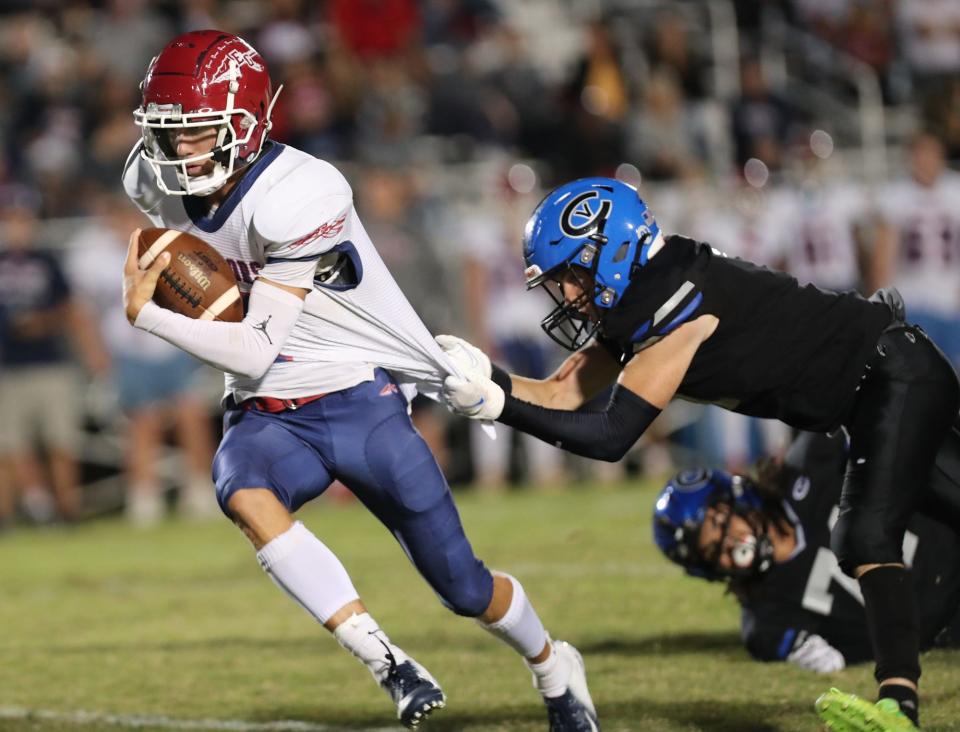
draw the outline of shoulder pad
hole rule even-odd
[[[287,173],[274,183],[254,212],[253,225],[257,235],[267,242],[284,242],[298,239],[309,235],[320,225],[335,218],[347,210],[352,203],[352,190],[343,175],[333,166],[323,160],[311,159]]]
[[[128,156],[123,169],[122,180],[123,186],[127,195],[143,213],[149,213],[159,206],[163,199],[164,194],[156,184],[153,172],[149,167],[148,163],[141,158],[140,153],[142,143],[138,141]]]

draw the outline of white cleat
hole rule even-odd
[[[570,670],[570,675],[566,691],[558,697],[543,697],[547,709],[550,732],[600,732],[600,727],[594,704],[588,690],[584,664],[581,654],[569,643],[562,641],[555,641],[553,646],[554,652],[558,654],[561,662],[567,664]]]
[[[435,680],[422,666],[411,659],[406,660],[398,664],[392,654],[387,654],[390,665],[388,672],[380,684],[397,704],[397,715],[400,722],[409,728],[414,729],[435,710],[445,707],[445,695]]]

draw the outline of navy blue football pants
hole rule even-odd
[[[220,506],[229,516],[228,501],[235,492],[246,488],[269,488],[292,513],[308,501],[322,494],[334,480],[341,480],[392,533],[415,566],[448,608],[461,615],[475,617],[485,612],[493,594],[493,580],[489,571],[473,553],[445,478],[428,447],[409,419],[406,400],[385,370],[377,369],[375,379],[321,398],[299,408],[274,414],[239,408],[229,409],[224,418],[225,433],[212,466]]]
[[[849,459],[841,496],[839,517],[831,538],[831,545],[844,572],[852,576],[855,568],[863,564],[902,563],[902,541],[910,515],[930,504],[932,496],[927,495],[935,459],[956,417],[960,398],[957,376],[948,360],[921,329],[897,322],[884,331],[870,360],[851,416],[845,425],[850,437]]]

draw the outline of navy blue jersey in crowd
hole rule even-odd
[[[783,479],[789,493],[785,500],[788,515],[797,523],[798,552],[787,562],[776,564],[769,571],[736,591],[742,610],[742,637],[750,653],[760,660],[782,660],[787,656],[801,633],[817,633],[843,654],[848,664],[872,659],[862,598],[856,581],[842,573],[830,548],[830,529],[836,519],[846,453],[843,437],[803,433],[794,442],[787,456]],[[911,565],[920,611],[922,648],[933,646],[935,639],[953,626],[951,645],[956,643],[960,602],[960,537],[947,526],[923,515],[913,516],[904,543],[904,560]],[[960,489],[960,476],[936,470],[932,481],[952,481],[952,490]],[[960,433],[953,431],[949,448],[941,451],[941,455],[957,454]]]
[[[9,250],[0,252],[0,362],[6,368],[58,363],[68,358],[68,348],[62,332],[51,333],[35,336],[21,332],[18,326],[18,319],[51,310],[65,303],[70,295],[70,289],[62,269],[54,257],[48,253],[32,250]]]

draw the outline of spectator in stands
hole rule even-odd
[[[69,348],[73,340],[90,372],[103,375],[109,364],[92,320],[73,296],[56,257],[36,248],[40,201],[34,190],[13,185],[0,189],[0,220],[4,247],[0,252],[0,439],[0,460],[9,461],[15,488],[20,493],[22,506],[34,521],[45,522],[57,517],[69,521],[79,519],[82,509],[76,458],[79,423],[79,386]],[[37,449],[38,443],[47,459],[45,466]],[[52,488],[56,506],[51,505],[48,488]]]
[[[538,324],[548,311],[547,298],[529,298],[524,281],[522,254],[512,233],[521,229],[528,212],[535,207],[539,192],[519,193],[498,177],[487,192],[455,214],[457,237],[463,269],[464,314],[470,339],[501,363],[506,363],[513,372],[534,378],[545,378],[556,366],[558,350],[544,335]],[[518,434],[515,440],[511,428],[497,425],[498,438],[493,442],[481,431],[479,423],[471,423],[470,428],[475,481],[484,489],[503,489],[511,475],[511,464],[521,463],[516,451],[521,451],[526,468],[524,477],[532,483],[543,487],[562,485],[564,481],[564,455],[560,450],[526,434]]]
[[[90,24],[84,29],[85,41],[95,48],[107,67],[114,73],[128,79],[138,79],[149,62],[154,49],[159,48],[172,34],[173,29],[164,16],[158,13],[147,0],[108,0],[103,3],[97,3],[93,12],[89,14]]]
[[[900,0],[898,5],[897,22],[904,52],[912,73],[918,99],[922,102],[939,96],[948,82],[960,71],[960,4],[952,0]]]
[[[332,0],[329,4],[330,20],[333,30],[345,49],[366,62],[377,60],[392,60],[410,48],[418,38],[421,25],[420,14],[415,0]]]
[[[652,26],[652,35],[649,46],[648,55],[650,67],[652,72],[665,71],[673,74],[678,81],[684,97],[688,100],[701,100],[707,96],[707,67],[697,48],[690,43],[688,27],[684,16],[673,7],[657,15],[656,21]]]
[[[692,116],[685,107],[683,96],[676,79],[670,71],[662,70],[652,74],[645,85],[643,102],[637,114],[633,116],[628,125],[627,144],[630,157],[635,160],[646,180],[662,181],[686,177],[693,174],[697,167],[698,147]]]
[[[287,63],[310,60],[317,50],[317,34],[313,25],[319,18],[311,17],[312,13],[307,9],[319,5],[314,3],[305,3],[301,0],[275,0],[266,5],[264,11],[269,14],[269,18],[263,18],[256,34],[256,46],[265,58],[271,70]]]
[[[946,92],[934,109],[930,110],[926,116],[926,120],[932,131],[943,141],[945,148],[945,155],[948,160],[955,161],[960,159],[960,78],[954,78],[949,84]]]
[[[885,89],[887,80],[895,54],[893,31],[894,23],[891,0],[857,0],[851,4],[849,12],[843,22],[837,44],[839,48],[855,58],[871,67],[878,75]]]
[[[888,185],[879,195],[878,213],[880,221],[872,265],[872,287],[894,284],[903,295],[910,319],[925,329],[956,366],[960,366],[960,210],[957,205],[960,195],[960,176],[946,169],[942,142],[932,134],[921,132],[914,137],[909,147],[909,175]]]
[[[407,66],[399,59],[380,59],[371,62],[367,70],[367,88],[359,103],[356,116],[355,155],[364,162],[379,165],[398,165],[406,162],[410,152],[410,145],[424,130],[427,101],[424,89],[416,83]]]
[[[861,247],[866,237],[872,205],[869,194],[863,185],[852,182],[828,157],[822,158],[813,152],[805,136],[803,145],[794,145],[791,149],[790,183],[777,191],[772,202],[774,224],[768,229],[773,236],[772,262],[775,267],[788,272],[802,282],[835,291],[861,290],[868,295],[861,269]]]
[[[330,91],[321,66],[312,59],[305,59],[286,63],[281,69],[286,82],[281,96],[282,102],[276,110],[280,117],[280,139],[308,153],[324,159],[336,159],[343,155],[346,145],[341,131],[338,127],[336,118],[335,99]]]
[[[0,532],[7,528],[11,523],[13,519],[15,510],[15,494],[12,479],[12,470],[8,460],[0,455]]]
[[[772,170],[780,169],[783,148],[788,140],[794,115],[784,100],[768,86],[759,59],[748,57],[741,62],[741,97],[732,105],[731,120],[737,164],[742,166],[751,158],[758,158]]]
[[[851,6],[854,0],[792,0],[791,6],[794,21],[802,28],[819,36],[832,44],[837,44],[841,38],[843,28],[851,11]]]
[[[624,159],[624,125],[629,107],[629,89],[618,50],[609,29],[602,20],[596,20],[587,29],[586,48],[576,67],[575,73],[563,92],[564,108],[561,113],[564,124],[558,148],[553,151],[552,162],[560,179],[581,177],[598,174],[611,174]]]
[[[179,510],[193,519],[219,515],[209,469],[213,454],[213,436],[209,411],[198,393],[196,379],[201,365],[190,356],[153,335],[130,328],[122,308],[120,272],[125,258],[130,231],[144,224],[141,215],[121,196],[101,193],[94,199],[94,216],[69,244],[68,270],[78,298],[87,302],[99,317],[99,327],[112,361],[112,379],[119,396],[119,406],[130,422],[121,428],[125,435],[126,517],[134,525],[145,526],[157,523],[164,515],[164,485],[158,466],[164,451],[164,439],[170,425],[174,427],[183,467],[176,472],[182,477],[179,486]]]

